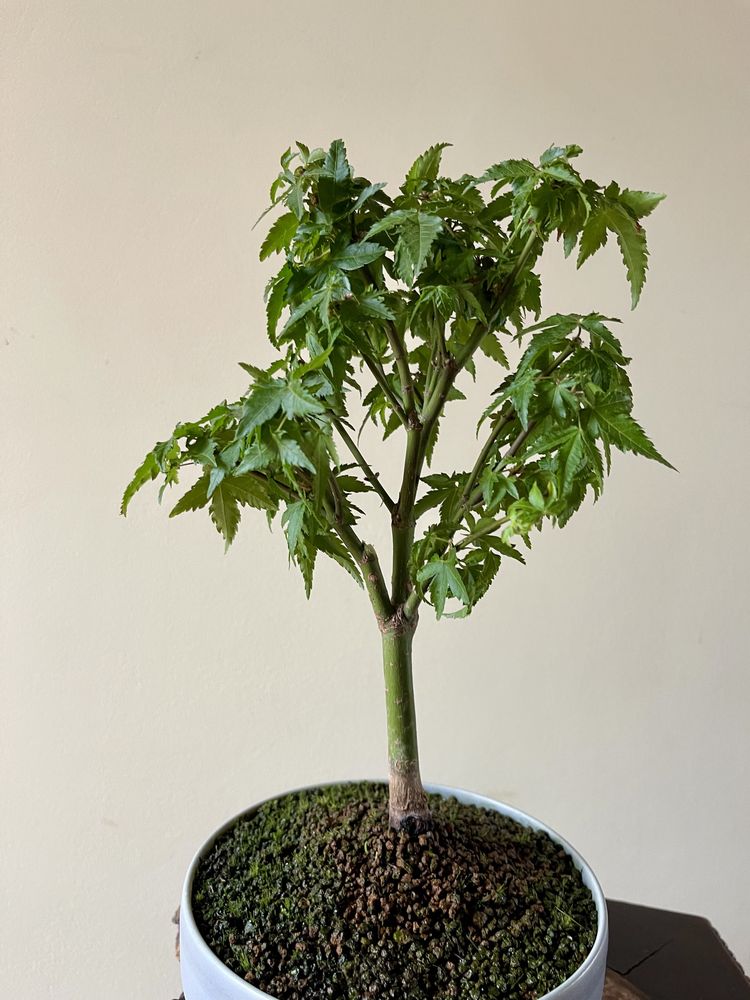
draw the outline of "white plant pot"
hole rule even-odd
[[[183,888],[180,913],[180,967],[185,1000],[269,1000],[270,995],[259,990],[234,973],[211,951],[198,930],[192,909],[192,888],[198,864],[219,837],[240,819],[253,813],[264,803],[258,803],[226,823],[214,833],[198,852],[190,865]],[[426,790],[447,797],[455,797],[459,802],[494,810],[527,827],[544,832],[567,852],[582,875],[583,882],[591,891],[598,915],[596,938],[590,953],[576,971],[560,985],[538,1000],[601,1000],[605,977],[608,940],[608,924],[606,902],[601,888],[593,872],[576,850],[546,825],[513,807],[467,791],[442,785],[426,785]]]

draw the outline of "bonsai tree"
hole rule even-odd
[[[161,491],[178,483],[183,466],[197,467],[201,475],[171,509],[171,516],[205,507],[228,547],[235,540],[242,507],[264,509],[270,524],[279,514],[291,560],[301,572],[309,596],[318,553],[334,559],[364,588],[381,635],[387,707],[390,825],[421,831],[431,822],[420,775],[412,671],[412,647],[421,607],[429,604],[438,618],[466,616],[486,593],[505,559],[524,560],[518,543],[530,546],[532,533],[548,522],[564,527],[589,493],[599,498],[614,447],[666,463],[634,418],[627,359],[612,328],[616,320],[596,313],[551,315],[541,321],[541,280],[535,269],[545,244],[554,238],[579,267],[613,237],[621,252],[635,308],[646,278],[647,248],[642,222],[664,195],[585,180],[572,163],[582,150],[574,145],[547,148],[536,164],[524,158],[501,161],[478,176],[444,177],[439,173],[445,142],[433,146],[416,159],[394,199],[379,184],[354,174],[341,139],[325,150],[298,144],[284,153],[270,192],[271,208],[282,208],[261,246],[260,260],[279,254],[284,261],[266,288],[267,335],[280,356],[266,370],[242,362],[251,382],[239,400],[219,403],[199,420],[181,423],[148,453],[124,494],[121,513],[144,483],[162,477]],[[447,404],[462,400],[480,362],[497,369],[497,384],[478,423],[481,441],[463,469],[437,472],[430,467]],[[384,482],[361,450],[354,408],[403,451],[399,485]],[[362,496],[374,494],[391,526],[390,579],[363,526]]]

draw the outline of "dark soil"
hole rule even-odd
[[[235,972],[277,1000],[363,1000],[381,998],[404,1000],[533,1000],[552,990],[574,972],[591,949],[596,933],[596,910],[591,896],[569,856],[543,833],[536,833],[495,812],[430,795],[435,830],[417,837],[388,830],[386,786],[364,783],[328,787],[286,796],[261,807],[222,836],[199,867],[192,898],[198,926],[211,949]]]

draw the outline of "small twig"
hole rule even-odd
[[[396,503],[390,496],[371,467],[342,423],[339,419],[334,419],[333,424],[352,455],[355,459],[375,491],[381,498],[388,510],[392,513],[396,507]]]

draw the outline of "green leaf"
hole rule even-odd
[[[674,470],[673,466],[659,453],[642,428],[633,417],[619,408],[617,403],[602,403],[592,408],[592,412],[595,416],[604,439],[622,451],[629,451],[639,454],[656,461]]]
[[[631,308],[635,308],[639,300],[642,289],[645,282],[648,256],[645,232],[620,205],[609,205],[603,211],[607,227],[615,234],[626,269],[626,273],[631,289]]]
[[[291,277],[291,270],[286,264],[269,283],[266,290],[267,335],[272,344],[276,345],[276,329],[285,304],[285,293]]]
[[[249,506],[254,508],[275,511],[278,505],[276,499],[269,493],[270,482],[264,478],[250,474],[227,477],[223,480],[222,488],[242,506]]]
[[[538,177],[538,170],[528,159],[510,159],[500,162],[489,168],[479,181],[485,181],[489,180],[509,182],[526,180]]]
[[[279,456],[283,464],[290,467],[304,468],[311,472],[315,472],[315,468],[303,451],[297,441],[291,438],[278,435],[274,438],[277,445]]]
[[[293,309],[284,327],[284,331],[288,331],[292,327],[301,319],[310,312],[320,306],[324,301],[329,293],[326,289],[322,289],[315,292]]]
[[[564,163],[554,163],[544,167],[541,171],[543,175],[555,180],[566,182],[574,185],[580,187],[582,182],[574,170]]]
[[[637,190],[625,189],[620,194],[618,200],[638,219],[648,216],[666,196],[665,194]]]
[[[602,211],[595,210],[590,216],[583,228],[581,235],[577,265],[578,269],[590,257],[606,244],[607,238],[607,230],[606,219]]]
[[[528,427],[528,421],[529,405],[535,389],[540,372],[536,369],[529,367],[515,376],[505,390],[503,397],[510,399],[522,426],[525,431]]]
[[[196,482],[178,501],[169,513],[170,518],[187,511],[193,511],[205,507],[208,502],[208,495],[209,475],[204,473]]]
[[[316,535],[316,543],[320,551],[327,555],[344,568],[361,587],[363,586],[362,576],[358,567],[343,544],[338,537],[330,533],[326,534],[321,534]]]
[[[326,408],[323,404],[304,388],[298,379],[293,378],[282,388],[281,407],[285,415],[290,418],[294,418],[324,413]]]
[[[155,479],[158,475],[160,471],[159,464],[153,451],[148,453],[141,464],[136,470],[123,495],[120,508],[120,513],[125,516],[130,503],[134,495],[148,482]]]
[[[420,182],[437,180],[441,163],[442,151],[452,144],[444,142],[431,146],[414,161],[407,174],[402,190],[406,192],[412,192],[420,186]]]
[[[236,535],[240,519],[240,513],[237,498],[221,483],[215,490],[211,498],[209,511],[212,521],[225,541],[225,551],[229,548]]]
[[[282,383],[275,382],[270,384],[256,386],[244,405],[242,417],[239,424],[237,435],[242,437],[248,434],[257,427],[262,425],[275,417],[281,407],[286,388]]]
[[[385,248],[379,244],[372,242],[352,243],[342,251],[331,258],[331,263],[342,270],[348,271],[360,268],[376,260],[385,253]]]
[[[284,199],[286,205],[294,214],[298,220],[302,220],[305,211],[304,206],[304,191],[299,183],[295,183],[290,186]]]
[[[290,556],[294,556],[297,550],[303,529],[305,515],[307,511],[307,505],[305,501],[301,500],[287,505],[282,517],[282,526],[285,530]]]
[[[442,219],[434,215],[416,211],[408,217],[403,224],[396,251],[397,261],[397,271],[400,278],[411,287],[422,269],[435,239],[442,228]]]
[[[399,227],[403,224],[405,220],[411,217],[413,213],[402,209],[397,209],[388,213],[381,219],[372,225],[366,234],[366,239],[383,232],[388,231],[393,228]]]
[[[419,570],[417,577],[420,583],[429,584],[429,592],[438,618],[443,617],[446,599],[450,595],[454,596],[467,606],[471,603],[465,586],[456,568],[455,561],[455,553],[447,557],[442,558],[435,556]]]
[[[347,155],[344,142],[340,139],[336,139],[331,144],[325,158],[323,166],[323,171],[334,180],[337,184],[341,184],[347,181],[350,176],[351,169],[347,159]]]
[[[211,497],[224,479],[227,473],[224,468],[216,466],[217,467],[212,468],[209,475],[209,481],[207,493],[208,497]]]
[[[607,317],[596,313],[580,317],[580,326],[592,336],[592,343],[596,345],[596,338],[603,342],[609,349],[613,357],[621,364],[627,364],[629,359],[625,358],[620,341],[609,329],[604,323],[605,319],[609,323],[620,323],[619,319],[612,317]]]
[[[480,342],[480,347],[484,354],[504,367],[508,368],[508,360],[504,350],[500,342],[494,333],[487,333]]]
[[[576,144],[570,144],[564,147],[552,145],[541,154],[540,161],[540,166],[548,166],[556,161],[571,159],[581,154],[582,148]]]
[[[585,464],[585,452],[584,433],[579,429],[574,432],[568,445],[562,450],[561,455],[564,459],[562,482],[562,494],[568,494],[574,479],[580,471],[582,464]]]
[[[529,502],[537,511],[542,512],[546,509],[546,503],[543,494],[537,482],[534,482],[529,492],[528,497]]]
[[[395,315],[383,300],[382,295],[378,293],[371,293],[360,297],[358,304],[361,310],[365,315],[389,321],[395,321]]]
[[[375,194],[386,187],[386,182],[379,182],[377,183],[367,185],[360,193],[351,211],[356,212]]]
[[[246,451],[238,466],[234,471],[235,477],[239,477],[248,472],[267,468],[274,461],[275,453],[265,442],[255,440]]]
[[[282,215],[275,220],[261,246],[260,255],[260,261],[268,258],[271,254],[280,252],[288,247],[297,230],[299,223],[297,218],[293,212],[289,212]]]

